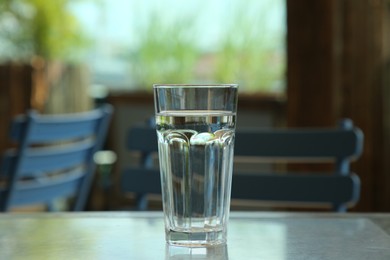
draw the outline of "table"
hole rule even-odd
[[[228,228],[228,242],[226,246],[203,248],[197,248],[171,247],[166,245],[164,238],[164,226],[161,212],[86,212],[82,213],[48,213],[18,214],[14,213],[0,214],[0,259],[189,259],[342,259],[390,259],[390,214],[324,213],[283,213],[261,212],[232,212]]]

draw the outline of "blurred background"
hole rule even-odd
[[[118,183],[121,171],[129,162],[124,141],[128,130],[134,124],[147,121],[153,114],[152,83],[238,83],[240,87],[238,127],[334,127],[341,118],[349,117],[365,134],[364,154],[352,167],[362,180],[362,192],[360,201],[352,210],[361,211],[390,211],[390,0],[265,0],[261,1],[217,0],[208,1],[150,0],[0,0],[0,151],[11,145],[7,139],[9,119],[32,108],[46,114],[85,111],[107,101],[116,107],[106,148],[115,152],[117,159],[109,174],[110,192],[108,196],[104,185],[97,181],[89,207],[96,210],[119,207],[127,198],[119,192]]]

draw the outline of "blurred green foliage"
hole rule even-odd
[[[202,37],[196,29],[196,17],[183,15],[180,19],[176,19],[174,23],[167,23],[162,13],[153,12],[144,27],[140,27],[137,37],[138,41],[129,58],[131,65],[131,74],[137,88],[142,88],[150,90],[153,83],[203,83],[207,84],[230,83],[239,83],[240,91],[251,92],[283,92],[285,77],[285,59],[284,32],[272,29],[272,8],[280,8],[280,2],[275,4],[271,1],[260,3],[252,0],[251,4],[246,1],[241,4],[225,22],[224,32],[218,43],[211,51],[202,49],[198,45],[197,37]],[[197,69],[207,74],[205,78],[198,78],[206,75],[197,75]]]
[[[155,83],[165,83],[165,84],[177,82],[191,82],[194,76],[193,71],[196,62],[200,54],[197,48],[195,39],[191,29],[193,25],[191,18],[183,19],[173,24],[168,24],[156,14],[152,14],[149,21],[145,27],[140,27],[138,33],[138,41],[130,56],[130,60],[132,75],[137,86],[148,88]]]
[[[70,11],[70,3],[78,0],[1,0],[0,5],[0,59],[5,60],[18,60],[25,61],[30,59],[35,56],[39,56],[49,60],[65,60],[69,61],[77,59],[84,48],[89,45],[89,40],[82,31],[77,19]]]
[[[147,15],[138,19],[137,33],[130,51],[119,58],[125,58],[130,65],[130,70],[129,74],[132,79],[133,88],[141,88],[150,90],[153,83],[167,84],[172,83],[203,83],[207,84],[226,83],[240,83],[240,91],[250,92],[261,91],[265,92],[276,91],[283,91],[285,76],[285,60],[284,31],[275,30],[272,23],[273,10],[283,7],[282,0],[274,1],[265,1],[247,0],[234,7],[224,21],[222,34],[211,49],[205,49],[199,46],[200,38],[205,36],[201,34],[205,24],[199,27],[198,18],[201,17],[202,7],[198,10],[194,10],[189,14],[181,14],[177,17],[173,17],[159,10],[153,10]],[[49,60],[71,61],[79,59],[91,44],[90,38],[84,33],[80,24],[71,9],[71,5],[84,0],[0,0],[0,60],[16,60],[27,61],[37,55]],[[100,3],[102,0],[87,0]],[[140,25],[143,20],[148,22]]]
[[[285,67],[284,36],[282,32],[276,32],[269,29],[272,22],[269,11],[274,3],[269,2],[267,6],[255,9],[256,16],[247,15],[247,6],[241,5],[229,22],[216,55],[216,63],[214,77],[217,82],[232,82],[240,84],[242,90],[247,92],[262,91],[280,91],[283,87],[285,75]]]

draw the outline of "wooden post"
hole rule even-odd
[[[365,145],[362,159],[356,162],[356,170],[360,175],[362,182],[362,196],[358,208],[367,211],[390,211],[390,174],[389,159],[390,131],[389,127],[390,119],[389,105],[390,101],[389,88],[390,39],[388,34],[390,29],[389,17],[389,2],[385,0],[344,0],[344,19],[343,85],[343,99],[342,114],[354,119],[356,125],[363,129],[365,136]]]
[[[91,83],[88,69],[85,65],[77,64],[66,64],[59,62],[51,62],[46,65],[44,73],[45,81],[48,86],[48,97],[44,107],[44,113],[52,114],[61,113],[69,113],[87,111],[93,108],[93,101],[88,91]]]
[[[341,54],[339,45],[341,33],[338,25],[340,18],[339,0],[322,0],[318,1],[302,0],[287,0],[287,65],[288,69],[287,74],[287,124],[289,127],[334,126],[339,116],[339,96],[337,91],[340,86],[340,76]]]
[[[9,126],[10,120],[16,115],[24,113],[27,109],[31,108],[31,104],[30,100],[32,89],[32,66],[24,64],[9,63],[0,65],[0,153],[13,144],[8,138]]]
[[[362,183],[361,199],[356,208],[359,211],[390,211],[390,35],[390,3],[386,0],[321,0],[317,1],[305,0],[287,0],[288,42],[288,86],[287,121],[289,126],[327,126],[334,125],[339,118],[350,117],[363,131],[365,135],[364,151],[362,157],[351,167],[360,176]]]

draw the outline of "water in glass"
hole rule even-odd
[[[226,233],[226,223],[228,219],[230,201],[231,179],[233,160],[234,132],[235,126],[235,113],[223,111],[183,110],[181,111],[162,111],[156,115],[156,120],[159,148],[159,155],[165,217],[165,224],[168,241],[172,244],[191,246],[198,246],[225,243]]]

